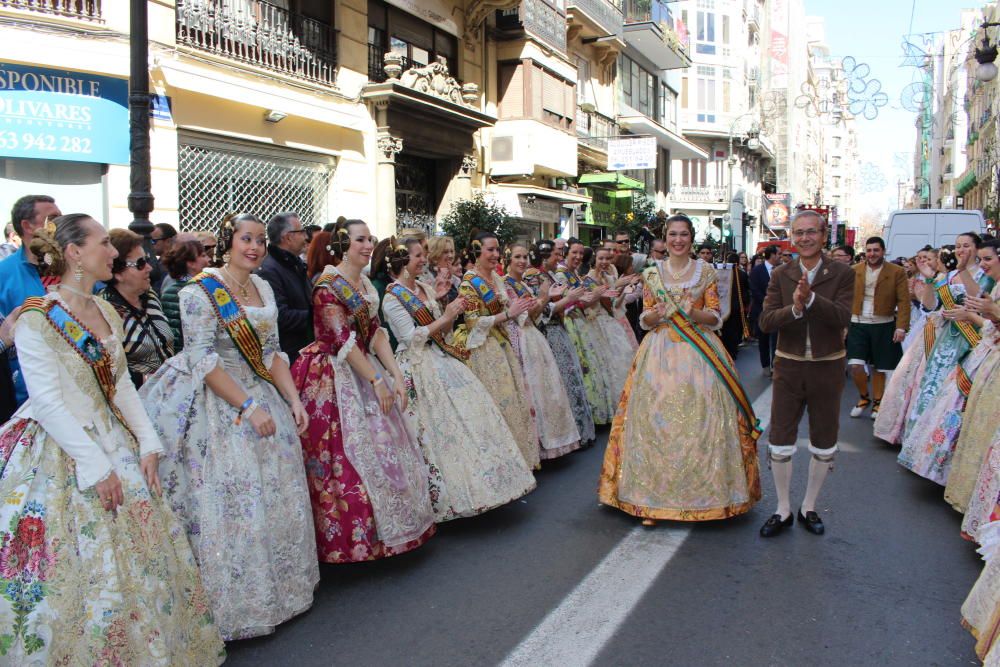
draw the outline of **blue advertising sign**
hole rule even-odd
[[[0,62],[0,156],[126,165],[129,161],[128,81],[124,79],[70,71]]]

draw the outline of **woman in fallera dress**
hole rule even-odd
[[[581,286],[571,289],[564,285],[557,286],[554,272],[562,258],[552,241],[544,240],[538,242],[528,254],[533,267],[525,271],[523,282],[529,287],[536,298],[541,296],[543,286],[547,286],[550,299],[537,325],[543,332],[559,369],[582,444],[588,446],[593,443],[596,437],[594,420],[587,395],[583,372],[576,350],[563,322],[564,313],[587,291]]]
[[[552,295],[547,284],[541,286],[537,298],[523,280],[525,271],[529,268],[529,251],[527,245],[516,243],[511,246],[504,282],[509,300],[532,299],[534,303],[529,309],[513,320],[518,338],[518,352],[535,415],[540,441],[540,458],[545,460],[559,457],[580,448],[580,435],[559,369],[546,338],[535,326],[535,320],[541,318],[552,297],[559,298],[564,288],[560,288]]]
[[[943,280],[938,280],[924,298],[924,307],[930,307],[935,303],[941,307],[940,315],[944,320],[936,336],[906,418],[898,463],[914,473],[943,485],[946,483],[951,451],[949,446],[946,456],[938,456],[938,447],[925,445],[933,439],[955,441],[961,422],[961,411],[951,411],[944,422],[932,422],[921,418],[938,397],[949,375],[960,366],[981,338],[978,322],[967,321],[962,306],[967,296],[979,297],[989,293],[994,285],[994,280],[977,266],[977,249],[983,242],[974,232],[958,235],[955,245],[956,269]]]
[[[907,416],[919,386],[938,333],[946,323],[939,312],[929,312],[938,305],[936,299],[928,297],[929,309],[920,304],[914,308],[923,312],[918,329],[914,332],[896,369],[889,376],[880,410],[875,420],[873,431],[875,436],[891,444],[899,444],[902,439]],[[945,246],[937,253],[920,253],[916,258],[918,273],[925,282],[921,294],[932,291],[934,282],[943,282],[948,271],[954,269],[957,265],[953,246]]]
[[[612,264],[612,250],[606,247],[596,249],[594,267],[587,276],[599,286],[605,287],[606,291],[592,310],[593,320],[603,333],[607,345],[606,352],[609,363],[610,376],[612,380],[611,393],[616,399],[620,397],[635,351],[621,324],[615,318],[616,306],[620,299],[625,299],[624,290],[635,282],[635,278],[619,277],[615,268]]]
[[[442,311],[435,297],[433,285],[416,279],[426,267],[426,258],[419,239],[408,239],[402,243],[393,242],[387,262],[395,281],[388,286],[382,307],[384,315],[398,342],[396,357],[403,374],[408,392],[408,414],[416,424],[419,443],[428,466],[430,494],[437,522],[476,515],[519,498],[535,488],[535,480],[516,444],[514,437],[485,387],[465,364],[469,352],[452,346],[447,340],[455,320],[465,309],[464,299],[456,298]]]
[[[26,301],[16,326],[16,344],[30,398],[0,432],[0,565],[0,663],[14,665],[121,665],[200,666],[222,663],[225,653],[191,549],[179,523],[162,496],[157,468],[162,446],[132,385],[122,344],[123,324],[111,304],[92,295],[95,282],[109,280],[116,253],[103,226],[85,214],[63,215],[36,232],[30,248],[62,282],[47,295]]]
[[[599,485],[599,501],[643,519],[643,525],[651,525],[658,519],[697,521],[726,518],[747,512],[761,496],[756,445],[760,432],[754,412],[722,343],[711,330],[721,319],[715,269],[704,261],[690,259],[694,227],[686,216],[674,215],[664,225],[669,257],[644,270],[642,327],[649,332],[640,345],[610,432]]]
[[[309,421],[291,379],[286,357],[279,349],[276,300],[268,283],[252,273],[266,257],[266,228],[256,216],[241,213],[224,221],[218,241],[228,259],[220,269],[206,269],[181,290],[179,297],[185,346],[183,352],[169,359],[142,387],[141,395],[166,451],[160,467],[166,496],[183,522],[195,551],[220,630],[227,641],[273,633],[275,626],[310,608],[319,576],[299,435]]]
[[[535,301],[529,298],[508,299],[501,277],[495,272],[500,256],[499,240],[492,232],[482,232],[472,239],[469,250],[475,262],[473,269],[465,273],[459,289],[459,295],[467,303],[463,322],[456,334],[456,341],[469,352],[469,365],[487,389],[503,415],[528,466],[535,470],[540,464],[539,438],[521,366],[505,324],[528,310]]]
[[[327,266],[314,285],[313,298],[315,342],[304,348],[291,373],[312,421],[301,439],[314,514],[319,560],[331,563],[360,562],[393,556],[417,548],[435,533],[434,515],[429,494],[427,468],[406,415],[407,399],[403,376],[391,350],[387,331],[380,325],[378,292],[362,271],[370,262],[374,244],[366,223],[360,220],[341,220],[332,232],[331,247],[338,266]]]
[[[995,331],[991,322],[967,307],[959,306],[942,312],[944,319],[957,325],[964,323],[975,327],[981,340],[943,382],[938,393],[916,423],[909,441],[903,445],[918,451],[921,458],[929,462],[931,479],[941,484],[946,484],[945,499],[963,510],[969,499],[987,444],[983,443],[967,451],[957,449],[960,433],[966,430],[966,418],[974,416],[974,411],[968,409],[967,403],[971,398],[971,391],[977,384],[988,383],[992,364],[986,364],[992,350]],[[980,269],[993,279],[1000,278],[1000,264],[993,246],[979,249]],[[1000,287],[995,287],[993,296],[986,295],[987,300],[1000,295]],[[969,301],[978,297],[966,296]]]
[[[584,381],[595,424],[609,424],[616,409],[618,396],[614,395],[615,384],[610,366],[611,362],[605,337],[587,310],[596,307],[607,288],[592,284],[588,286],[578,274],[583,258],[584,245],[579,241],[573,238],[567,243],[565,259],[556,270],[556,280],[571,290],[584,286],[585,291],[573,305],[566,309],[563,321],[577,352],[583,371]]]

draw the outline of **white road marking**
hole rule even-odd
[[[606,644],[615,635],[635,606],[681,547],[691,532],[690,526],[679,523],[661,522],[655,528],[637,527],[625,536],[615,547],[500,663],[500,667],[536,667],[544,665],[558,665],[562,667],[587,667],[595,661]],[[763,431],[770,422],[772,389],[770,383],[752,404]]]
[[[586,667],[595,661],[605,644],[614,636],[629,614],[690,534],[690,527],[673,528],[664,523],[654,528],[637,527],[626,536],[554,610],[500,663],[502,667],[536,667],[544,665],[558,665],[562,667]]]
[[[755,414],[760,422],[760,427],[762,432],[768,428],[770,420],[773,391],[773,385],[769,383],[766,389],[753,401],[752,406]]]

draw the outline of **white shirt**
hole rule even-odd
[[[861,314],[852,316],[852,322],[856,323],[871,324],[883,324],[893,322],[896,318],[892,316],[876,316],[874,313],[874,301],[877,282],[884,263],[874,269],[866,263],[865,274],[864,296]]]

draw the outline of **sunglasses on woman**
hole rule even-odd
[[[137,270],[141,271],[146,268],[149,263],[147,257],[143,256],[134,261],[127,261],[123,264],[125,268],[134,268]]]

